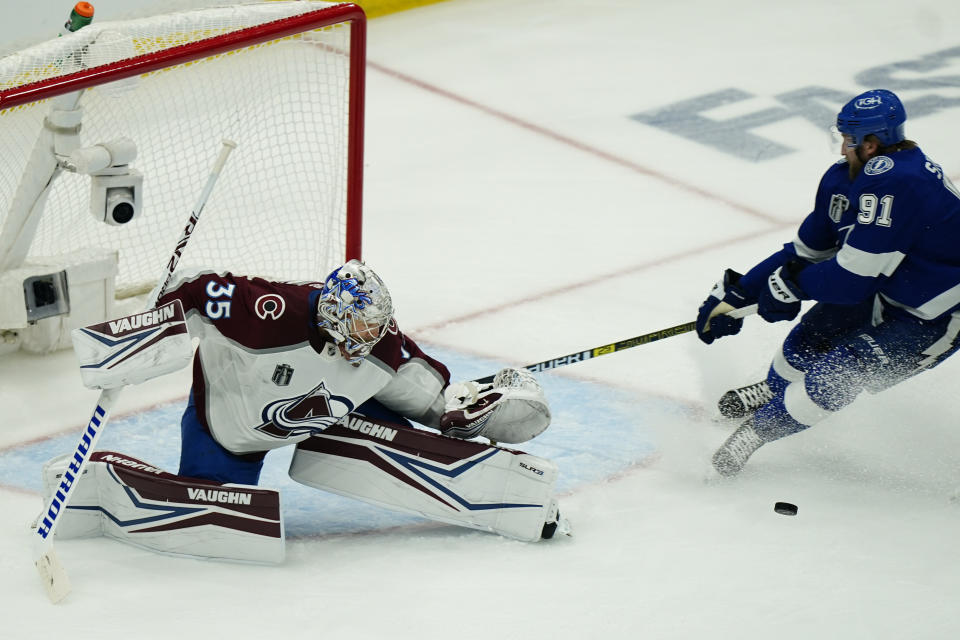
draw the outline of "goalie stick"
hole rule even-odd
[[[662,329],[609,344],[528,365],[523,368],[532,372],[537,372],[548,370],[624,350],[674,336],[684,334],[695,330],[697,322],[693,321],[671,327]],[[735,318],[742,318],[757,312],[757,304],[735,308],[725,302],[718,306],[719,311]],[[475,382],[482,384],[492,383],[495,375],[490,375],[483,378],[476,379]]]
[[[123,387],[102,390],[92,416],[72,454],[72,459],[63,474],[59,485],[55,490],[38,518],[34,539],[34,561],[51,602],[59,602],[69,594],[71,587],[67,574],[56,556],[53,544],[55,530],[74,492],[76,485],[81,481],[91,455],[106,425],[111,409],[115,406]],[[180,238],[168,262],[160,285],[149,297],[146,309],[152,309],[167,287],[183,252],[194,230],[208,198],[231,151],[236,147],[236,143],[223,139],[221,150]]]

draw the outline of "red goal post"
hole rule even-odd
[[[84,261],[96,261],[104,252],[116,254],[116,276],[104,294],[120,298],[149,291],[191,208],[191,200],[223,138],[234,140],[238,146],[183,260],[184,267],[259,275],[289,280],[321,280],[334,265],[361,255],[366,21],[363,10],[354,4],[299,0],[202,9],[116,22],[99,22],[0,59],[0,302],[12,278],[54,267],[75,268],[73,282],[81,282]],[[136,146],[136,157],[127,165],[142,175],[142,205],[129,223],[111,226],[91,215],[94,178],[76,168],[70,152],[107,143],[121,136]],[[20,318],[0,313],[0,330],[16,329]]]

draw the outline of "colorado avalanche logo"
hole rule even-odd
[[[865,174],[870,175],[876,175],[884,173],[893,168],[894,162],[889,156],[877,156],[868,161],[864,169]]]
[[[263,423],[255,429],[278,438],[285,438],[321,432],[347,414],[353,411],[355,406],[348,398],[331,394],[322,382],[305,395],[272,402],[263,408],[261,415]]]
[[[394,335],[398,335],[399,330],[395,320],[392,316],[386,329],[386,333]]]
[[[258,317],[262,319],[268,318],[275,320],[281,317],[285,309],[285,301],[280,295],[274,294],[266,294],[259,297],[255,302],[255,311]]]

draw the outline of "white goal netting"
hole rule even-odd
[[[8,219],[16,191],[30,171],[28,161],[53,107],[59,82],[96,82],[78,98],[82,113],[80,136],[85,147],[125,136],[137,145],[137,157],[130,165],[143,173],[143,208],[136,218],[123,226],[109,226],[90,215],[90,176],[63,171],[55,178],[25,258],[48,258],[89,247],[118,251],[117,296],[142,292],[157,282],[206,180],[224,138],[238,143],[219,179],[180,263],[185,268],[224,270],[291,280],[319,279],[359,246],[359,191],[347,197],[360,184],[357,127],[362,127],[362,69],[364,54],[350,34],[358,28],[356,18],[344,21],[344,4],[303,1],[270,2],[197,10],[120,22],[94,22],[80,30],[0,59],[0,255],[26,232]],[[34,86],[40,99],[10,106],[31,96]],[[132,67],[139,73],[120,79]]]

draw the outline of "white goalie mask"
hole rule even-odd
[[[351,260],[331,273],[326,279],[317,304],[317,322],[340,347],[349,362],[358,363],[369,354],[378,341],[383,337],[393,316],[393,306],[390,294],[382,280],[374,271],[359,260]]]

